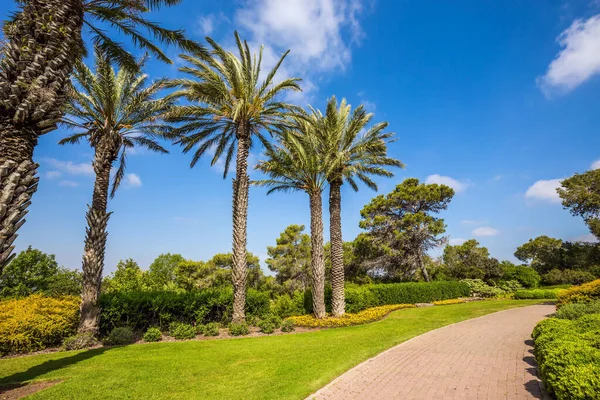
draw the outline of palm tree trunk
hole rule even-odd
[[[5,27],[6,43],[1,47],[0,68],[0,271],[10,260],[16,233],[25,221],[23,217],[37,188],[36,165],[33,161],[33,150],[40,136],[55,129],[63,113],[63,107],[66,100],[66,87],[76,59],[81,55],[82,46],[81,33],[83,22],[83,5],[81,0],[26,0],[21,11]]]
[[[313,312],[316,318],[324,318],[326,314],[324,296],[325,268],[324,261],[323,238],[322,202],[321,192],[309,193],[310,199],[311,231],[311,260],[312,278],[311,283],[313,306]]]
[[[232,322],[236,323],[243,322],[245,318],[246,288],[247,276],[248,275],[246,257],[247,233],[248,200],[249,192],[249,178],[247,172],[247,163],[249,154],[250,142],[249,136],[243,135],[238,138],[238,146],[236,160],[236,177],[233,183],[233,239],[232,278],[234,289],[234,296]]]
[[[341,182],[337,180],[330,182],[330,195],[329,202],[330,224],[331,260],[332,304],[332,314],[337,317],[345,314],[345,299],[344,286],[345,280],[344,276],[343,245],[341,219]]]
[[[93,194],[92,205],[88,210],[86,217],[87,222],[86,235],[83,259],[83,277],[82,300],[80,308],[80,319],[78,333],[91,332],[95,334],[98,333],[100,312],[97,302],[101,285],[107,235],[106,227],[111,213],[107,213],[107,206],[112,160],[104,156],[97,148],[93,167],[96,175]]]

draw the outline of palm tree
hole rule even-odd
[[[235,33],[239,56],[225,50],[210,38],[206,38],[212,48],[211,54],[198,53],[180,56],[191,65],[183,67],[179,70],[191,75],[193,79],[176,79],[170,82],[169,86],[180,88],[172,97],[187,99],[191,104],[176,107],[167,120],[182,124],[173,132],[181,136],[184,154],[194,149],[191,165],[192,168],[207,151],[214,151],[212,166],[225,154],[225,167],[223,177],[227,175],[236,147],[236,174],[233,184],[233,256],[232,279],[234,287],[234,297],[233,322],[245,320],[245,305],[247,269],[246,264],[247,220],[249,181],[247,170],[249,153],[256,139],[266,147],[270,146],[265,132],[272,134],[287,126],[286,116],[294,107],[278,99],[283,92],[300,90],[298,78],[290,78],[274,84],[273,79],[289,51],[284,54],[260,83],[262,47],[257,57],[251,55],[248,44]]]
[[[313,312],[316,318],[324,318],[326,312],[324,298],[325,271],[323,241],[322,193],[327,182],[324,172],[324,165],[319,148],[321,144],[318,137],[314,132],[314,128],[309,118],[298,118],[296,121],[297,127],[295,132],[287,132],[281,135],[281,143],[267,149],[266,154],[268,159],[259,163],[256,168],[268,175],[270,179],[254,181],[253,184],[270,188],[267,194],[277,191],[304,191],[309,195],[310,205],[311,231],[311,283],[313,306]]]
[[[387,146],[394,133],[384,133],[389,123],[383,122],[375,124],[367,129],[368,124],[372,121],[373,114],[366,112],[365,108],[361,105],[353,111],[344,98],[339,105],[334,95],[328,102],[325,116],[318,111],[312,111],[315,116],[316,131],[321,139],[323,153],[322,157],[327,167],[327,180],[330,186],[329,208],[330,216],[331,270],[332,294],[332,315],[337,316],[343,315],[345,311],[344,278],[343,247],[341,220],[341,187],[345,181],[357,192],[356,177],[374,191],[378,189],[376,183],[368,176],[372,175],[390,177],[394,175],[385,167],[403,167],[402,162],[387,156]]]
[[[123,67],[117,73],[112,66],[109,56],[99,49],[95,50],[95,72],[91,70],[80,61],[76,65],[66,110],[67,116],[63,119],[62,123],[79,131],[75,134],[60,141],[59,144],[74,144],[85,138],[95,150],[93,168],[96,176],[91,205],[88,209],[86,216],[87,224],[83,261],[83,285],[79,332],[97,332],[100,311],[96,305],[101,282],[107,233],[106,228],[111,213],[107,212],[107,206],[112,169],[114,164],[118,162],[118,167],[114,176],[109,197],[113,197],[125,174],[127,150],[138,146],[160,153],[168,153],[156,139],[168,136],[169,126],[161,121],[161,116],[172,107],[172,100],[165,98],[158,98],[157,93],[165,86],[163,81],[148,83],[148,77]]]
[[[182,31],[165,29],[145,19],[143,14],[160,7],[176,5],[182,0],[17,0],[20,9],[4,27],[6,42],[0,47],[0,271],[10,260],[18,230],[22,225],[38,181],[36,176],[37,164],[33,162],[33,152],[40,136],[55,129],[62,116],[66,99],[66,88],[75,63],[87,52],[81,36],[86,27],[89,32],[92,42],[121,65],[130,68],[137,68],[136,60],[122,45],[114,41],[99,25],[109,25],[117,32],[132,39],[135,45],[146,50],[162,61],[171,62],[164,53],[147,36],[153,37],[164,44],[175,44],[186,50],[202,51],[202,47],[185,38]]]

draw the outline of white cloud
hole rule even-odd
[[[538,83],[548,96],[553,88],[565,92],[574,89],[594,75],[600,73],[600,13],[586,20],[580,19],[575,20],[572,25],[558,36],[557,41],[562,49],[548,67],[546,74],[538,79]]]
[[[464,225],[479,225],[484,224],[488,221],[484,220],[461,220],[460,223]]]
[[[461,245],[467,241],[467,239],[459,238],[452,238],[449,240],[449,244],[454,246],[455,245]]]
[[[557,190],[561,185],[562,179],[554,179],[550,180],[539,180],[529,187],[525,194],[525,198],[529,199],[546,201],[554,203],[560,203],[561,200],[558,194]]]
[[[433,184],[433,183],[445,185],[450,187],[454,189],[458,193],[465,191],[471,185],[465,182],[461,182],[453,178],[447,176],[443,176],[438,174],[434,174],[427,177],[425,183],[429,184]]]
[[[46,176],[48,179],[52,179],[57,178],[61,176],[61,172],[59,171],[54,170],[46,172]]]
[[[481,228],[477,228],[472,231],[472,234],[477,237],[484,237],[495,236],[501,233],[497,230],[493,228],[489,227],[479,227]]]
[[[600,159],[595,161],[591,164],[590,169],[593,170],[600,169]]]
[[[47,165],[53,168],[58,171],[73,175],[93,175],[94,171],[91,163],[75,163],[71,161],[63,161],[52,158],[46,158],[42,160]]]
[[[74,181],[68,180],[60,180],[58,184],[63,187],[77,187],[78,185],[78,183]]]
[[[125,175],[125,185],[128,187],[140,187],[142,186],[142,182],[140,178],[137,174],[133,173],[129,173]]]
[[[207,36],[211,35],[214,29],[214,25],[215,17],[213,14],[208,14],[208,15],[200,17],[198,20],[198,27],[199,31],[202,35]]]
[[[581,242],[594,243],[598,242],[598,239],[592,234],[584,234],[586,235],[582,235],[569,239],[569,241],[574,242]]]

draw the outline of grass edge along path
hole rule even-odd
[[[459,304],[440,307],[414,308],[395,311],[383,320],[369,324],[304,333],[254,338],[157,343],[80,351],[64,352],[0,360],[0,386],[43,380],[62,380],[64,382],[32,395],[31,399],[119,399],[124,398],[169,399],[204,398],[213,399],[303,399],[349,369],[385,350],[423,333],[454,323],[507,309],[547,302],[543,300],[498,300]]]

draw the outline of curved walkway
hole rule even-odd
[[[423,334],[386,351],[348,371],[314,394],[308,399],[334,399],[338,400],[353,399],[402,399],[447,400],[544,399],[532,351],[530,334],[537,323],[555,310],[554,305],[537,305],[503,311],[451,325]]]

